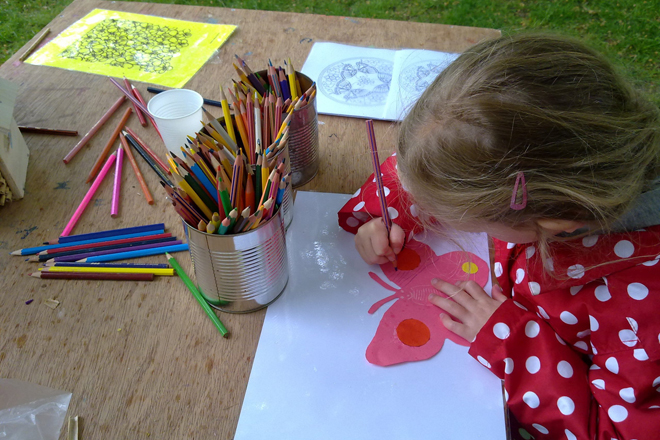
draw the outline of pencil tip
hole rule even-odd
[[[17,251],[13,251],[9,254],[12,255],[21,255],[22,251],[20,250],[15,250]]]

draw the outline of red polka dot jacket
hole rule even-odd
[[[493,270],[501,287],[510,298],[501,305],[472,342],[469,353],[504,382],[507,405],[522,427],[515,427],[514,437],[545,439],[660,439],[660,263],[660,226],[651,226],[642,230],[591,236],[550,244],[549,272],[543,268],[541,259],[533,243],[515,245],[494,239],[495,254]],[[415,209],[396,178],[396,157],[390,157],[383,164],[381,170],[391,218],[406,231],[420,231]],[[353,233],[370,218],[381,216],[373,174],[339,212],[339,226]]]

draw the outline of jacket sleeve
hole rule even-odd
[[[408,193],[403,189],[397,176],[396,163],[396,156],[391,156],[381,164],[382,179],[389,213],[391,220],[398,225],[407,233],[417,233],[423,229],[417,218],[417,213],[415,205],[411,203]],[[367,180],[355,193],[341,209],[338,214],[339,225],[348,232],[356,233],[359,227],[373,218],[382,217],[375,179],[373,172]]]
[[[625,350],[613,356],[594,356],[593,361],[566,344],[545,320],[522,298],[506,300],[491,317],[472,344],[469,353],[504,381],[507,402],[510,410],[527,432],[516,433],[522,438],[551,439],[579,439],[616,440],[650,438],[660,431],[660,362],[649,358],[642,362],[634,358],[633,350]]]

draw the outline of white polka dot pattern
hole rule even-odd
[[[571,325],[575,325],[578,321],[576,317],[571,313],[567,311],[563,311],[560,315],[560,319],[565,323]]]
[[[635,396],[634,389],[631,387],[626,387],[628,388],[624,388],[619,391],[619,396],[625,401],[629,403],[634,403],[636,399]]]
[[[540,294],[541,288],[538,282],[530,282],[529,281],[528,286],[530,290],[530,293],[532,293],[532,295],[536,295]]]
[[[354,211],[358,211],[363,208],[367,204],[363,201],[357,203],[353,209]]]
[[[525,272],[524,269],[520,268],[519,267],[516,271],[516,275],[515,284],[520,284],[523,280],[525,276]]]
[[[539,333],[540,332],[540,328],[539,324],[535,321],[530,321],[526,324],[525,329],[525,333],[527,337],[531,338],[535,338]]]
[[[597,299],[602,302],[609,301],[607,300],[611,299],[611,295],[607,286],[605,285],[601,285],[596,287],[594,292]]]
[[[531,408],[536,408],[539,406],[540,402],[538,395],[533,392],[529,391],[523,394],[523,401]]]
[[[614,405],[609,408],[607,412],[609,417],[613,422],[618,423],[623,421],[627,418],[628,414],[626,408],[620,405]]]
[[[505,364],[505,372],[506,374],[510,374],[512,373],[514,368],[514,364],[513,359],[509,358],[505,358],[504,360]]]
[[[593,235],[591,236],[587,236],[582,239],[582,242],[583,246],[588,247],[592,247],[596,244],[598,240],[598,236],[597,235]]]
[[[641,349],[637,349],[633,350],[633,354],[634,358],[640,361],[644,361],[649,359],[648,355],[644,349],[640,348]]]
[[[526,360],[525,365],[525,366],[527,370],[530,374],[535,374],[539,372],[541,367],[540,359],[536,356],[531,356]]]
[[[630,297],[635,300],[642,300],[647,297],[649,293],[649,289],[642,283],[635,282],[627,285],[627,292]]]
[[[621,258],[627,258],[633,255],[634,251],[634,245],[630,241],[626,240],[620,240],[614,247],[614,251],[617,256]]]
[[[604,380],[600,379],[596,379],[592,381],[592,383],[596,388],[601,390],[605,390],[605,384]]]
[[[503,323],[500,322],[495,324],[493,328],[493,332],[497,338],[504,340],[504,339],[508,338],[510,334],[510,330],[509,326]]]
[[[580,264],[576,264],[571,266],[570,266],[567,271],[567,275],[571,278],[575,279],[579,279],[583,277],[584,275],[585,267]]]
[[[494,265],[494,272],[496,277],[499,278],[503,275],[503,268],[501,263],[500,262],[496,262]]]
[[[571,398],[566,396],[563,396],[558,399],[557,404],[559,410],[564,416],[570,415],[574,412],[575,408],[575,404]]]
[[[544,434],[548,434],[549,432],[547,428],[542,425],[535,423],[531,425],[541,433]]]
[[[599,328],[599,324],[597,320],[593,316],[589,315],[590,326],[590,330],[593,332],[597,331]]]
[[[535,254],[536,250],[535,246],[531,245],[532,246],[528,246],[525,250],[526,258],[529,259]]]
[[[577,440],[577,438],[570,430],[566,429],[564,431],[565,436],[566,435],[566,440]]]
[[[619,365],[617,359],[613,357],[611,357],[607,359],[605,363],[605,367],[611,372],[615,374],[618,374],[619,370]]]
[[[351,227],[357,227],[359,224],[360,226],[360,221],[356,218],[354,217],[350,217],[346,219],[346,223]]]
[[[573,375],[573,369],[569,362],[563,360],[558,363],[557,368],[559,375],[565,378],[571,378]]]

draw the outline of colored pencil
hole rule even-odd
[[[146,107],[133,95],[132,91],[126,89],[120,85],[117,81],[110,77],[107,77],[115,86],[145,114],[153,117]]]
[[[30,274],[33,277],[43,279],[53,279],[76,280],[106,280],[129,281],[153,281],[155,275],[151,273],[95,273],[73,272],[54,272],[54,273],[42,271]]]
[[[143,127],[146,127],[147,123],[144,115],[136,103],[133,103],[133,108],[138,119],[140,123]],[[127,91],[131,92],[137,101],[140,101],[135,94],[133,90],[133,86],[130,83],[126,77],[124,77],[123,80]],[[139,103],[143,105],[141,101]]]
[[[117,217],[119,210],[119,206],[121,187],[121,181],[123,158],[124,154],[123,149],[117,149],[117,158],[116,163],[114,180],[112,201],[111,206],[111,217]]]
[[[125,97],[123,96],[119,98],[94,125],[84,137],[78,141],[78,142],[70,152],[64,157],[63,162],[67,165],[71,160],[87,143],[105,123],[123,103],[125,101]]]
[[[369,145],[370,147],[374,172],[380,204],[382,218],[386,228],[388,236],[388,239],[391,231],[392,223],[389,213],[383,186],[379,159],[377,150],[377,146],[375,136],[373,125],[373,120],[367,120],[366,125]],[[393,264],[396,270],[398,270],[396,255]]]
[[[120,141],[122,145],[122,148],[125,154],[128,159],[141,187],[147,202],[150,205],[154,204],[154,200],[145,181],[143,176],[135,159],[124,135],[120,133]]]
[[[22,256],[29,255],[33,255],[47,250],[54,249],[58,249],[70,246],[70,243],[57,243],[53,244],[48,244],[40,246],[21,249],[11,252],[11,255]],[[141,233],[120,235],[112,238],[114,239],[119,239],[139,237],[156,233],[154,232],[143,232]],[[106,241],[110,240],[107,238],[96,238],[98,239],[82,240],[77,242],[77,244],[88,244]],[[163,229],[158,233],[162,233],[165,231]]]
[[[19,58],[21,62],[25,61],[31,54],[34,50],[46,37],[50,32],[50,28],[46,28],[32,44],[26,50]]]
[[[142,96],[139,91],[135,86],[131,85],[131,89],[130,89],[134,96],[143,106],[147,107],[148,104],[146,102]],[[152,124],[161,138],[162,140],[162,136],[152,116],[150,115],[146,115],[149,120],[151,120]]]
[[[80,244],[80,242],[74,242],[69,245],[63,245],[63,247],[41,251],[38,255],[50,255],[65,252],[96,248],[103,246],[120,245],[148,240],[155,240],[163,238],[168,238],[172,237],[172,233],[162,233],[154,234],[150,233],[149,235],[141,235],[136,237],[116,239],[114,237],[110,237],[104,241]]]
[[[166,257],[170,265],[174,268],[178,275],[193,295],[204,311],[221,334],[225,338],[229,337],[229,332],[211,308],[199,290],[173,256],[166,252]]]
[[[113,165],[117,155],[114,152],[108,159],[80,204],[67,224],[60,237],[65,237],[69,235],[73,229],[87,206],[93,197],[98,188],[111,167]]]
[[[121,134],[128,142],[138,153],[155,173],[157,174],[159,178],[170,186],[174,186],[172,182],[165,173],[156,163],[144,150],[131,135],[126,132],[122,132]]]
[[[129,267],[99,267],[97,262],[96,266],[91,264],[85,267],[81,266],[77,266],[73,265],[81,263],[67,262],[59,262],[54,265],[41,267],[40,270],[43,272],[66,272],[101,273],[148,273],[161,276],[171,276],[175,273],[171,267],[165,268],[151,268]]]
[[[119,134],[123,128],[126,123],[132,112],[132,108],[128,107],[124,113],[119,123],[114,130],[94,165],[91,170],[86,180],[86,183],[91,183],[101,168],[116,140]]]
[[[141,269],[167,269],[171,267],[167,264],[146,264],[124,263],[82,263],[78,262],[56,263],[46,263],[45,267],[92,267],[101,269],[104,268],[125,268],[132,269],[130,268]]]
[[[30,257],[25,261],[36,261],[41,262],[54,261],[58,262],[65,261],[75,261],[78,259],[84,257],[79,257],[82,254],[88,254],[94,252],[98,252],[107,250],[120,249],[150,244],[175,241],[176,237],[169,236],[171,237],[162,237],[153,239],[134,241],[126,243],[116,243],[79,249],[69,250],[59,252],[43,253]],[[64,260],[58,258],[68,257],[70,256],[77,257]]]
[[[75,251],[69,255],[57,256],[47,261],[62,262],[70,262],[81,261],[85,262],[86,258],[129,252],[135,252],[143,250],[147,250],[156,248],[172,246],[182,244],[182,240],[176,240],[176,237],[172,237],[168,239],[164,239],[154,240],[146,244],[132,243],[125,245],[119,245],[122,247],[110,246],[110,249],[100,250],[89,250],[89,252],[81,251]]]
[[[219,101],[203,98],[203,102],[208,105],[216,106],[217,107],[222,107],[222,105],[220,101]],[[161,89],[153,87],[149,86],[151,87],[147,87],[147,91],[151,93],[157,94],[166,91],[165,89]]]
[[[59,243],[68,243],[101,238],[116,237],[122,235],[142,233],[156,234],[164,232],[165,227],[164,223],[153,224],[145,225],[123,228],[101,231],[90,233],[80,234],[68,236],[60,236],[57,241]]]
[[[53,135],[74,136],[78,136],[78,131],[74,130],[59,129],[45,128],[41,127],[23,126],[19,125],[18,128],[23,133],[27,133],[46,134]]]
[[[221,104],[223,112],[224,119],[227,132],[234,142],[236,142],[236,135],[234,130],[230,111],[227,99],[222,87],[220,85],[221,100]]]
[[[169,168],[162,160],[130,127],[125,127],[125,129],[133,138],[143,149],[167,174],[170,174]]]
[[[139,257],[163,254],[169,252],[189,251],[188,243],[171,246],[161,247],[121,253],[91,257],[82,260],[79,262],[99,262],[114,261]]]

